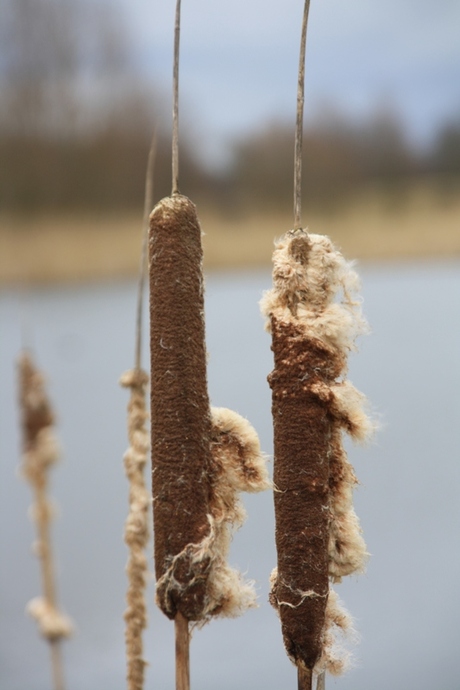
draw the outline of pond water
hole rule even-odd
[[[361,267],[365,311],[374,333],[360,341],[360,352],[351,358],[350,380],[368,396],[381,421],[381,430],[368,448],[348,448],[361,484],[354,497],[371,555],[367,573],[336,586],[340,596],[354,618],[362,641],[354,647],[355,666],[345,677],[327,680],[327,686],[350,690],[457,689],[460,552],[457,547],[460,522],[460,362],[460,262]],[[50,690],[48,651],[23,611],[27,601],[40,593],[38,566],[30,551],[35,532],[27,516],[31,492],[17,477],[19,445],[14,362],[21,344],[21,322],[25,322],[39,365],[48,374],[50,395],[57,411],[63,459],[54,472],[51,489],[59,511],[54,530],[59,576],[59,600],[76,622],[76,635],[64,646],[68,690],[122,690],[125,686],[123,623],[126,549],[122,539],[128,492],[121,459],[127,444],[125,425],[126,391],[118,387],[118,377],[133,364],[135,284],[124,283],[35,290],[26,303],[18,290],[4,290],[0,298],[0,346],[1,638],[0,687],[6,690]],[[204,690],[244,688],[271,690],[296,687],[296,672],[284,653],[278,619],[267,602],[269,573],[275,564],[272,497],[269,492],[245,499],[249,519],[234,539],[230,561],[257,582],[260,607],[239,619],[216,621],[194,633],[191,651],[192,687]],[[257,306],[263,290],[271,286],[269,270],[256,273],[213,275],[207,278],[206,315],[211,403],[237,410],[256,426],[265,452],[272,453],[270,392],[265,378],[273,366],[269,339]],[[173,625],[154,608],[152,581],[149,588],[150,619],[145,641],[147,688],[174,688]]]

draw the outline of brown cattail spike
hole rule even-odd
[[[184,196],[176,195],[160,201],[151,214],[149,249],[150,256],[151,390],[152,475],[155,534],[155,558],[158,602],[164,613],[173,619],[179,610],[187,620],[198,620],[205,606],[206,580],[210,565],[209,555],[197,548],[210,533],[209,510],[211,459],[210,442],[211,434],[211,420],[206,381],[206,354],[204,340],[204,300],[203,296],[201,230],[193,203]]]
[[[178,612],[188,620],[203,624],[213,616],[236,616],[255,604],[255,593],[250,583],[245,583],[238,572],[229,567],[226,560],[233,527],[241,526],[245,514],[238,497],[240,491],[257,492],[269,487],[265,459],[261,453],[257,434],[248,422],[237,414],[224,408],[210,409],[207,390],[204,336],[201,232],[194,205],[185,197],[176,195],[160,202],[151,214],[150,253],[151,362],[152,478],[154,503],[155,565],[157,580],[157,602],[167,616],[174,618]]]
[[[272,323],[273,350],[275,354],[275,369],[268,379],[273,392],[274,446],[275,464],[274,468],[276,535],[278,558],[278,575],[272,591],[273,600],[280,612],[286,649],[291,658],[302,661],[308,669],[312,669],[321,654],[323,630],[329,585],[328,563],[329,519],[327,508],[328,498],[329,466],[327,461],[331,431],[331,422],[324,404],[311,392],[308,382],[319,379],[333,380],[336,371],[330,369],[327,351],[315,342],[307,350],[301,333],[293,324],[279,323],[274,317]]]
[[[346,431],[357,441],[365,440],[375,428],[364,412],[365,398],[345,378],[348,352],[353,349],[356,336],[366,331],[367,325],[361,314],[360,303],[351,297],[360,285],[356,274],[327,237],[309,234],[302,229],[288,232],[277,244],[273,257],[273,289],[267,292],[262,301],[262,310],[269,320],[267,325],[272,335],[274,370],[269,376],[274,424],[274,467],[276,534],[278,565],[272,576],[271,602],[279,612],[286,651],[299,668],[299,684],[307,669],[320,674],[325,670],[338,674],[343,670],[345,659],[334,653],[334,633],[350,628],[350,620],[339,604],[335,593],[329,588],[329,581],[337,582],[345,575],[363,570],[367,555],[358,520],[352,506],[352,492],[357,481],[342,444],[342,432]]]

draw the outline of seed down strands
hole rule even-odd
[[[50,530],[53,508],[48,497],[49,471],[59,457],[59,451],[53,427],[54,423],[54,415],[44,387],[44,378],[36,368],[29,353],[23,351],[18,362],[23,458],[21,473],[30,484],[34,495],[32,510],[33,519],[36,524],[38,538],[34,545],[34,549],[40,561],[43,587],[43,595],[34,599],[28,604],[27,609],[31,616],[36,619],[40,634],[50,643],[54,690],[65,690],[60,643],[65,638],[69,637],[72,631],[71,621],[58,609]]]

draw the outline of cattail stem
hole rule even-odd
[[[326,676],[325,672],[321,672],[318,676],[317,681],[316,690],[325,690],[326,686]]]
[[[148,251],[148,238],[149,216],[153,203],[153,170],[156,151],[156,130],[152,138],[149,151],[146,174],[142,231],[142,244],[139,271],[136,317],[135,361],[135,367],[138,371],[141,367],[142,322],[142,314],[143,310],[145,286],[147,257]]]
[[[172,194],[179,194],[179,63],[180,41],[180,22],[181,0],[177,0],[176,5],[175,20],[174,43],[173,89],[173,120],[172,143]]]
[[[299,663],[297,666],[298,686],[298,690],[312,690],[313,674],[312,670],[304,666],[303,664]]]
[[[47,480],[35,486],[35,509],[37,517],[37,525],[38,543],[40,544],[39,555],[43,593],[45,599],[53,609],[57,609],[57,597],[54,576],[53,558],[51,542],[50,523],[50,508],[47,496]],[[51,662],[51,668],[54,690],[64,690],[65,686],[63,664],[61,639],[49,639]]]
[[[188,620],[179,612],[175,615],[175,646],[176,668],[176,690],[190,690],[190,672],[189,655],[190,637]]]
[[[54,573],[50,529],[50,506],[47,497],[47,482],[45,477],[41,482],[36,484],[35,489],[35,509],[37,517],[37,526],[38,540],[40,545],[39,554],[39,558],[41,565],[41,572],[43,592],[50,605],[56,607],[56,589],[54,579]]]
[[[306,40],[310,0],[305,0],[304,11],[302,25],[298,77],[295,140],[294,191],[294,230],[301,228],[301,191],[302,169],[303,122],[305,82],[305,64]]]
[[[54,686],[54,690],[65,690],[65,684],[63,666],[62,651],[61,644],[60,640],[55,640],[50,643],[51,659],[52,674]]]

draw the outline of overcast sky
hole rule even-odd
[[[313,117],[324,104],[335,104],[346,113],[362,117],[383,104],[400,112],[415,140],[427,141],[439,122],[460,113],[460,2],[456,0],[365,0],[312,0],[307,43],[306,92],[306,118]],[[192,123],[196,134],[211,151],[221,151],[225,138],[256,127],[261,122],[276,118],[294,119],[300,28],[304,0],[233,0],[224,3],[211,0],[182,0],[181,79],[182,121]],[[129,25],[133,28],[146,73],[169,99],[170,91],[175,0],[121,0],[125,5]]]

